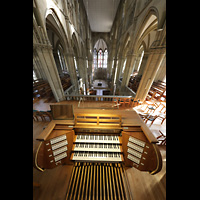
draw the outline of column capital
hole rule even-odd
[[[136,56],[138,55],[132,52],[134,51],[128,51],[126,56],[128,57],[129,56]]]
[[[53,50],[53,49],[52,45],[48,44],[36,43],[33,44],[33,48],[34,50],[37,49],[48,49]]]
[[[157,54],[165,54],[166,52],[166,46],[158,46],[150,48],[149,53],[152,54],[150,53]]]

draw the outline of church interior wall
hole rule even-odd
[[[108,77],[112,82],[111,88],[113,88],[115,82],[118,88],[120,87],[119,91],[122,91],[124,87],[127,87],[129,78],[132,72],[135,70],[137,71],[139,62],[141,55],[141,45],[143,45],[144,51],[144,55],[148,55],[150,49],[159,46],[165,47],[165,42],[160,43],[155,43],[155,41],[161,38],[165,41],[165,29],[163,29],[165,22],[165,16],[166,2],[158,0],[142,0],[138,1],[128,0],[121,0],[110,32],[106,33],[92,32],[88,20],[86,11],[83,4],[83,0],[76,1],[70,0],[65,1],[59,0],[34,0],[34,18],[36,19],[34,32],[34,38],[33,42],[34,48],[40,48],[38,43],[42,43],[42,41],[37,38],[45,38],[51,40],[50,44],[54,48],[59,37],[64,53],[64,59],[71,78],[74,85],[76,85],[76,91],[78,94],[78,81],[75,68],[74,57],[76,57],[78,65],[79,72],[83,82],[86,86],[87,91],[92,79],[93,50],[95,43],[99,38],[103,38],[107,45],[108,49],[108,61],[107,70],[104,70],[107,75],[102,77]],[[38,76],[45,79],[48,75],[44,75],[43,63],[38,55],[38,51],[34,50],[34,69],[36,69]],[[159,66],[163,69],[156,69],[157,75],[152,76],[152,82],[158,79],[164,79],[166,74],[165,70],[165,60]],[[50,20],[56,28],[55,32],[60,33],[54,36],[54,44],[52,44],[52,34],[46,30],[47,20],[53,18],[56,20]],[[143,74],[145,67],[147,68],[146,63],[141,60],[140,74],[141,72]],[[37,31],[38,27],[42,27],[43,32]],[[125,62],[124,74],[121,70],[124,66]],[[120,77],[123,81],[118,84]],[[115,72],[117,81],[114,80]],[[60,81],[56,80],[55,83]],[[90,77],[88,81],[88,76]]]

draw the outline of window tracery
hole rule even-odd
[[[102,49],[98,49],[100,50],[98,52],[95,48],[93,54],[93,62],[95,70],[97,68],[107,68],[108,51],[106,48],[104,52]]]

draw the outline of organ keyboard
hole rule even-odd
[[[96,143],[94,142],[103,143],[114,143],[118,144],[120,143],[119,141],[119,137],[114,135],[115,136],[109,135],[110,136],[106,135],[79,135],[75,136],[75,138],[76,142],[83,143]]]
[[[156,145],[157,140],[152,135],[144,123],[139,121],[139,116],[134,115],[134,119],[129,123],[121,123],[122,115],[104,114],[99,114],[75,113],[75,120],[52,120],[49,124],[38,137],[39,144],[35,154],[34,155],[34,165],[38,170],[43,171],[46,169],[51,169],[59,165],[68,164],[75,164],[75,166],[83,166],[78,169],[90,168],[90,166],[100,170],[105,168],[115,170],[122,169],[113,167],[118,165],[128,167],[133,167],[141,171],[147,171],[151,174],[156,174],[162,169],[162,162],[161,155]],[[108,190],[106,189],[102,194],[108,195]],[[136,126],[133,121],[137,119]],[[117,191],[117,182],[116,182],[115,188]],[[102,173],[107,173],[103,169]],[[102,184],[103,180],[97,184]],[[108,183],[108,187],[113,184]],[[74,182],[68,189],[73,186]],[[131,113],[130,117],[135,113]],[[138,125],[138,121],[142,124]],[[108,176],[104,174],[107,179]],[[110,192],[115,190],[113,188]],[[123,197],[122,193],[119,194]],[[90,177],[89,173],[87,177]],[[100,173],[99,176],[103,176]],[[125,182],[125,178],[122,180]],[[99,196],[94,192],[95,195]],[[86,196],[88,195],[86,191]]]
[[[122,145],[121,136],[115,135],[107,135],[105,131],[105,135],[102,135],[103,131],[101,131],[101,135],[96,133],[89,134],[85,133],[83,135],[84,129],[84,128],[78,130],[82,132],[82,134],[79,134],[75,135],[74,140],[74,144],[72,148],[72,151],[71,160],[75,161],[84,162],[84,161],[91,162],[97,161],[102,162],[121,162],[125,159],[123,159],[122,150],[121,143]]]
[[[118,144],[104,144],[98,143],[100,144],[95,143],[91,144],[91,143],[89,144],[85,143],[87,144],[81,143],[75,143],[77,144],[73,145],[72,150],[77,151],[86,151],[87,148],[87,151],[92,151],[97,152],[95,151],[99,152],[97,151],[104,152],[122,152],[122,149],[120,145]]]
[[[87,161],[91,162],[96,161],[103,162],[101,161],[106,162],[122,162],[122,158],[120,153],[106,152],[74,152],[76,153],[72,153],[72,160],[81,162],[80,161],[84,162]]]

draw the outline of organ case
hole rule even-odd
[[[154,174],[160,171],[162,167],[162,160],[160,152],[158,148],[155,143],[151,143],[145,135],[141,127],[133,126],[131,127],[125,127],[123,131],[122,132],[122,146],[124,154],[124,160],[125,166],[130,167],[134,167],[139,170],[142,171],[148,171],[152,174]]]
[[[63,111],[64,107],[62,105],[61,116],[54,107],[54,112],[59,116],[59,120],[54,118],[37,138],[38,142],[38,147],[34,155],[34,167],[39,170],[51,169],[64,164],[72,164],[74,165],[66,197],[66,199],[70,199],[73,195],[75,200],[83,197],[83,195],[86,199],[95,198],[93,199],[111,198],[113,192],[115,196],[118,196],[123,199],[132,199],[130,190],[125,171],[125,168],[133,167],[141,171],[147,171],[151,174],[156,174],[162,169],[162,160],[160,152],[156,145],[157,140],[155,139],[153,135],[135,112],[131,112],[125,115],[122,111],[118,111],[118,115],[114,115],[105,110],[103,113],[75,113],[75,119],[63,120],[63,113],[68,113]],[[86,187],[86,191],[79,192],[82,190],[82,183]],[[88,185],[89,178],[94,183],[92,184]],[[69,116],[72,117],[72,112]],[[83,176],[83,170],[84,172],[84,179]]]
[[[56,124],[52,121],[37,139],[39,141],[38,145],[37,150],[34,154],[34,167],[40,171],[44,171],[44,169],[51,169],[59,165],[66,164],[73,164],[70,158],[73,142],[74,134],[75,134],[73,129],[67,126],[63,126],[63,124]]]

